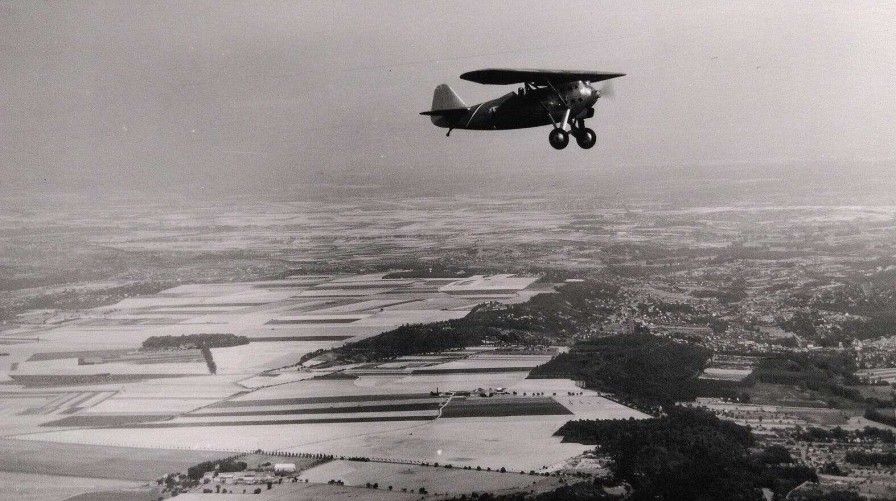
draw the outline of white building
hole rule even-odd
[[[296,473],[297,469],[295,463],[278,463],[274,465],[274,472],[278,474]]]

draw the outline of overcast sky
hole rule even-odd
[[[61,190],[92,185],[102,190],[167,188],[182,185],[241,188],[328,183],[382,183],[405,178],[476,177],[479,171],[513,176],[578,169],[609,170],[645,166],[769,164],[829,160],[855,162],[896,160],[896,2],[734,2],[548,2],[354,1],[238,2],[173,0],[166,2],[107,1],[0,2],[0,168],[4,187]],[[615,98],[600,101],[591,124],[599,139],[593,150],[553,150],[547,143],[548,128],[495,132],[455,131],[449,139],[418,112],[428,110],[434,86],[448,82],[469,105],[515,89],[460,81],[459,73],[486,67],[538,67],[617,71],[629,74],[615,81]]]

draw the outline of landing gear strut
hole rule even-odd
[[[561,128],[556,128],[551,131],[549,135],[549,139],[550,145],[554,148],[558,150],[564,149],[569,143],[569,135],[566,131]]]

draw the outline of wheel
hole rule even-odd
[[[549,141],[552,147],[558,150],[565,148],[569,142],[569,134],[565,130],[561,129],[553,129],[549,135]]]
[[[584,149],[589,149],[593,147],[596,143],[596,134],[592,129],[588,128],[584,128],[579,131],[576,135],[576,140],[579,146]]]

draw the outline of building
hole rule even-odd
[[[293,463],[278,463],[274,464],[274,474],[285,474],[296,473],[297,471],[296,465]]]

